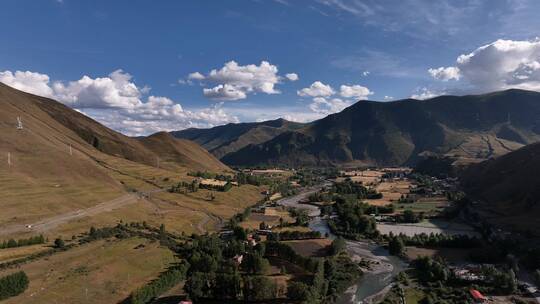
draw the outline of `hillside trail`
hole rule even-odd
[[[163,191],[162,189],[159,189],[148,192],[140,193],[128,193],[114,199],[100,203],[94,206],[88,208],[71,211],[58,215],[43,219],[34,223],[22,224],[15,224],[0,228],[0,235],[9,235],[22,232],[31,232],[44,233],[53,229],[61,225],[78,218],[94,216],[102,213],[111,211],[137,202],[138,200],[143,199],[152,193]]]

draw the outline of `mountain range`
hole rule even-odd
[[[302,128],[305,124],[285,120],[279,119],[261,122],[243,123],[234,124],[232,123],[208,129],[199,129],[193,128],[171,132],[173,136],[194,141],[209,151],[218,158],[222,158],[231,153],[233,153],[249,145],[254,145],[261,144],[287,131],[294,131]]]
[[[307,124],[298,124],[281,120],[247,124],[231,124],[210,129],[193,129],[172,133],[177,137],[192,139],[207,149],[226,164],[236,166],[273,165],[302,166],[328,165],[381,166],[413,165],[426,156],[434,155],[450,157],[460,163],[473,163],[508,153],[528,144],[540,141],[540,93],[529,91],[513,89],[481,95],[453,96],[442,96],[426,100],[407,99],[390,102],[360,101],[342,111]]]

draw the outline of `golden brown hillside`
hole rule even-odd
[[[99,226],[113,224],[119,220],[144,221],[157,225],[164,223],[177,230],[200,231],[213,228],[225,218],[258,200],[260,191],[255,187],[237,188],[227,193],[219,194],[211,204],[207,200],[208,195],[204,190],[192,195],[170,194],[165,191],[169,186],[182,180],[189,181],[188,172],[197,170],[216,172],[223,172],[231,170],[194,142],[176,139],[166,133],[158,133],[146,138],[130,138],[112,130],[56,101],[16,90],[0,83],[0,208],[0,239],[22,234],[49,233],[69,234],[88,229],[90,225]],[[24,129],[17,129],[17,117],[21,118]]]

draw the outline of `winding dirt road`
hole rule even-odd
[[[65,213],[44,219],[37,222],[25,224],[15,224],[3,227],[0,228],[0,235],[8,235],[23,232],[32,232],[43,233],[55,228],[60,225],[79,218],[97,215],[104,212],[108,212],[136,202],[143,197],[148,195],[150,193],[129,193],[116,198],[85,209],[81,209]]]

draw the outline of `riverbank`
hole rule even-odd
[[[366,240],[356,241],[346,240],[346,246],[347,250],[352,260],[361,264],[363,273],[362,277],[349,288],[344,293],[335,303],[340,304],[374,303],[382,298],[391,288],[393,279],[397,274],[405,268],[405,263],[398,258],[390,255],[384,247],[372,241]],[[320,216],[320,209],[312,205],[299,203],[311,194],[316,192],[326,185],[321,185],[306,189],[297,195],[281,199],[276,203],[279,205],[307,210],[311,218],[309,225],[310,229],[317,231],[331,239],[337,238],[329,229],[326,219]]]

